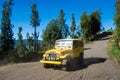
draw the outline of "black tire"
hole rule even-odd
[[[79,59],[79,63],[82,64],[84,63],[84,53],[80,53]]]
[[[48,64],[44,64],[44,68],[49,68],[52,67]]]
[[[69,55],[66,59],[67,59],[66,63],[65,68],[66,71],[70,71],[71,69],[72,64],[71,66],[72,63],[72,59]]]

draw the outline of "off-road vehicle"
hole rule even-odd
[[[84,56],[83,51],[84,51],[83,42],[81,40],[75,39],[58,39],[60,40],[56,40],[54,49],[49,50],[44,53],[43,58],[43,59],[39,61],[42,63],[43,63],[45,68],[47,68],[51,66],[56,66],[63,67],[67,70],[69,70],[69,69],[77,64],[82,64],[83,62],[83,54]]]

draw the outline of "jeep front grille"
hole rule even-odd
[[[56,60],[57,56],[57,54],[48,54],[50,55],[46,57],[46,60],[51,60],[52,61]]]

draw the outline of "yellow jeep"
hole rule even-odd
[[[58,39],[60,40],[56,40],[55,46],[54,49],[53,49],[46,51],[44,55],[43,54],[43,59],[39,61],[42,63],[43,63],[45,68],[47,68],[53,65],[54,66],[58,66],[63,67],[67,70],[68,69],[72,66],[76,65],[76,63],[78,64],[82,64],[83,60],[83,50],[84,52],[83,42],[81,40],[75,39]]]

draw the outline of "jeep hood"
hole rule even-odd
[[[70,49],[52,49],[45,52],[46,53],[54,52],[59,54],[63,52],[73,51]]]

